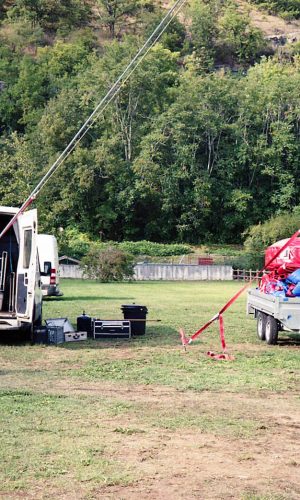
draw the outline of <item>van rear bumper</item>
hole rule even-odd
[[[45,296],[62,296],[63,294],[64,293],[60,292],[58,285],[42,285],[42,295]]]
[[[5,330],[18,330],[22,327],[22,323],[18,319],[10,317],[4,317],[0,315],[0,331]]]

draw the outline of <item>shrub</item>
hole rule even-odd
[[[134,271],[134,261],[133,256],[118,248],[110,246],[104,249],[100,249],[98,245],[93,245],[90,249],[86,256],[82,259],[81,264],[84,274],[87,278],[97,279],[103,282],[118,281],[122,281],[126,279],[132,279]]]
[[[246,237],[244,244],[246,251],[253,253],[258,253],[262,254],[268,246],[281,239],[290,237],[296,230],[300,228],[300,207],[296,207],[293,212],[287,212],[280,214],[282,215],[275,216],[265,222],[265,223],[256,225],[249,228],[244,234]]]
[[[76,226],[71,227],[67,227],[62,233],[58,233],[57,236],[59,246],[60,256],[64,254],[75,258],[80,259],[87,254],[92,246],[97,247],[99,251],[113,247],[130,254],[136,256],[140,255],[152,257],[166,257],[178,255],[182,255],[192,253],[192,250],[190,246],[182,244],[166,244],[156,243],[144,240],[136,242],[129,241],[119,242],[109,241],[111,242],[93,242],[89,236],[85,233],[80,232]]]
[[[234,269],[258,270],[262,268],[264,263],[264,256],[263,254],[253,253],[246,253],[245,251],[245,253],[232,259],[230,263]]]
[[[178,244],[166,244],[156,243],[144,240],[136,242],[126,241],[118,244],[119,248],[134,255],[142,255],[154,257],[162,257],[178,255],[182,255],[192,253],[192,249],[188,245]]]

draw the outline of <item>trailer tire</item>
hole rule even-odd
[[[278,340],[278,324],[277,320],[273,317],[269,316],[267,317],[265,333],[266,343],[270,345],[276,345]]]
[[[267,319],[267,315],[266,314],[259,311],[257,314],[257,335],[260,340],[263,341],[265,340],[266,324]]]

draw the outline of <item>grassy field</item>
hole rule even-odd
[[[204,498],[234,498],[246,500],[289,499],[300,498],[298,480],[300,462],[297,441],[299,434],[299,355],[300,336],[282,334],[278,346],[268,346],[256,339],[255,322],[245,316],[245,295],[224,315],[228,350],[237,357],[234,362],[217,362],[205,356],[208,350],[220,351],[217,325],[213,325],[185,353],[180,346],[178,330],[182,325],[190,335],[217,311],[240,285],[236,283],[176,283],[159,282],[115,284],[101,284],[89,281],[63,280],[64,297],[44,300],[44,318],[67,316],[76,326],[76,318],[84,309],[89,315],[106,319],[121,319],[120,305],[128,303],[144,304],[149,308],[148,318],[162,321],[148,323],[146,336],[127,341],[89,341],[50,347],[8,342],[4,337],[0,346],[1,365],[0,420],[0,498],[62,498],[66,499],[129,498]]]

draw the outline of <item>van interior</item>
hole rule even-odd
[[[15,228],[18,225],[14,225],[14,227],[10,228],[4,236],[0,240],[0,315],[7,314],[7,313],[11,314],[16,311],[16,281],[19,250],[18,236]],[[0,214],[0,232],[4,229],[13,216],[9,214]]]

